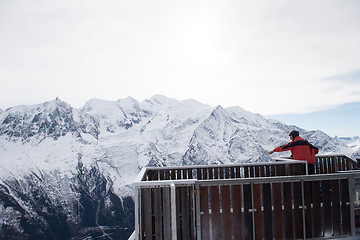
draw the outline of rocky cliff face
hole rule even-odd
[[[133,192],[132,183],[141,168],[145,166],[163,166],[205,164],[226,164],[248,162],[271,161],[266,151],[289,141],[287,133],[294,129],[299,130],[301,135],[320,148],[321,153],[329,152],[351,154],[352,149],[319,131],[309,131],[268,119],[246,111],[238,107],[224,109],[220,106],[215,108],[192,100],[179,101],[162,96],[155,96],[140,103],[131,97],[116,101],[90,100],[80,109],[75,109],[58,99],[38,105],[14,107],[0,112],[0,239],[127,239],[133,230],[134,217],[132,196]]]
[[[89,115],[83,114],[56,98],[56,100],[32,107],[20,106],[12,108],[1,114],[0,135],[5,136],[6,140],[11,141],[16,141],[29,142],[31,138],[35,138],[40,141],[44,140],[46,138],[52,138],[54,141],[70,132],[75,138],[80,138],[82,134],[90,134],[97,139],[99,133],[98,130],[98,121]]]
[[[69,179],[61,177],[55,174],[50,174],[39,170],[20,177],[15,177],[3,180],[0,186],[0,207],[1,225],[0,239],[98,239],[126,239],[133,232],[134,212],[133,214],[134,205],[131,196],[120,198],[112,189],[112,181],[104,176],[95,166],[89,169],[85,168],[80,160],[73,177]]]

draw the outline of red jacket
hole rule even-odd
[[[315,156],[319,151],[318,148],[312,145],[306,140],[301,138],[302,137],[297,136],[294,140],[287,144],[278,147],[273,150],[275,152],[279,152],[291,150],[292,158],[295,160],[302,160],[306,161],[310,164],[315,164],[316,161]]]

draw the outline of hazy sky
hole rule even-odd
[[[294,125],[303,128],[307,130],[320,130],[328,134],[333,137],[337,136],[342,137],[346,136],[347,137],[356,136],[360,137],[360,127],[359,123],[360,115],[360,102],[355,102],[342,105],[338,107],[328,110],[324,110],[310,113],[294,114],[286,114],[270,116],[265,116],[268,118],[276,119],[281,121],[289,125]]]
[[[11,106],[26,104],[37,104],[57,97],[75,107],[80,107],[91,98],[114,100],[131,96],[140,101],[157,94],[181,100],[191,98],[210,105],[240,106],[249,111],[264,115],[308,112],[327,109],[346,103],[360,101],[360,0],[304,0],[298,1],[280,0],[233,0],[202,1],[142,0],[0,0],[0,108],[4,109]]]

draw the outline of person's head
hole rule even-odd
[[[290,132],[289,135],[291,140],[294,140],[295,138],[295,137],[299,136],[299,132],[295,130],[294,130]]]

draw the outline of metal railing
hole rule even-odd
[[[135,232],[132,236],[136,239],[294,239],[337,238],[356,236],[355,214],[360,206],[359,196],[360,188],[360,174],[352,160],[344,156],[319,156],[317,160],[318,170],[316,175],[306,175],[306,163],[302,161],[287,161],[267,163],[212,166],[197,166],[154,168],[144,168],[140,173],[135,183]]]

